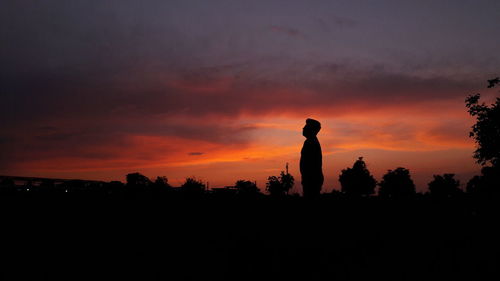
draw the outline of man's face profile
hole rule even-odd
[[[307,123],[303,128],[303,133],[302,131],[303,136],[307,138],[308,137],[311,135],[311,129],[309,125],[308,127]]]

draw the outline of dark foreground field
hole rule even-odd
[[[92,280],[104,278],[110,280],[261,280],[265,278],[276,280],[372,280],[376,278],[382,280],[500,280],[500,232],[498,228],[498,205],[495,200],[479,200],[468,198],[440,201],[422,197],[404,201],[393,201],[376,198],[353,199],[339,198],[323,198],[308,201],[301,198],[290,198],[279,200],[264,197],[251,199],[225,198],[174,199],[151,197],[140,198],[18,197],[0,197],[1,233],[1,264],[0,274],[2,280]]]

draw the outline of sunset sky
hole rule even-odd
[[[467,135],[474,120],[468,116],[464,102],[468,94],[479,92],[488,99],[498,94],[498,90],[486,90],[486,80],[500,75],[500,1],[189,1],[27,1],[8,0],[0,2],[0,175],[31,176],[125,181],[126,173],[139,171],[149,177],[167,176],[172,185],[179,186],[188,175],[210,182],[211,187],[230,185],[239,179],[255,180],[262,190],[268,176],[277,175],[289,162],[290,170],[300,184],[298,165],[303,138],[301,132],[306,118],[315,118],[323,124],[319,137],[323,151],[324,190],[339,189],[338,174],[362,155],[378,181],[389,168],[408,167],[420,191],[424,191],[433,174],[455,173],[463,184],[481,169],[471,157],[476,145]]]

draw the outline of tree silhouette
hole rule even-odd
[[[154,183],[154,187],[160,189],[166,189],[171,188],[170,184],[168,182],[168,178],[164,176],[158,176],[155,181]]]
[[[255,195],[259,193],[260,193],[260,191],[256,184],[256,183],[250,181],[244,180],[238,180],[235,184],[235,188],[237,189],[237,193],[240,195],[245,195],[243,196],[251,195]]]
[[[126,179],[127,183],[126,182],[127,187],[148,187],[152,182],[145,176],[137,172],[135,173],[131,173],[126,175]]]
[[[460,182],[454,178],[455,174],[445,174],[443,175],[434,175],[433,181],[429,182],[428,186],[431,196],[438,198],[448,198],[455,197],[460,195],[464,192],[459,188]]]
[[[482,176],[474,176],[467,184],[466,189],[467,193],[483,195],[489,196],[490,195],[498,195],[500,192],[500,167],[496,166],[492,167],[487,166],[482,168],[481,172]]]
[[[488,88],[493,88],[495,85],[500,83],[500,77],[496,77],[496,78],[489,80],[488,81]]]
[[[341,184],[341,191],[347,195],[356,196],[367,196],[373,194],[377,183],[373,176],[370,173],[366,166],[366,164],[363,160],[363,157],[359,157],[357,161],[354,164],[352,168],[343,169],[339,177],[339,181]]]
[[[192,196],[198,196],[204,193],[206,189],[206,185],[200,180],[197,179],[193,177],[187,177],[185,181],[181,186],[181,190],[186,194]]]
[[[497,97],[495,103],[488,106],[483,103],[479,104],[480,94],[476,94],[470,95],[466,98],[466,106],[470,115],[477,118],[476,123],[472,126],[472,130],[469,137],[473,137],[478,147],[474,153],[474,157],[480,165],[484,165],[489,162],[494,166],[498,166],[500,157],[500,98]],[[488,88],[492,88],[499,83],[499,77],[491,80],[488,80],[489,84]]]
[[[383,176],[383,180],[379,184],[380,187],[379,192],[379,196],[384,197],[396,198],[409,197],[416,195],[415,185],[413,181],[410,176],[410,170],[400,167],[398,168],[394,170],[390,170]]]
[[[278,197],[286,195],[291,188],[293,187],[294,183],[294,178],[291,174],[283,172],[282,170],[279,177],[273,176],[268,177],[268,181],[266,184],[266,190],[272,195],[270,196]]]
[[[159,196],[159,195],[172,190],[172,188],[168,182],[168,178],[164,176],[158,176],[154,182],[154,183],[151,184],[150,190],[155,196]]]

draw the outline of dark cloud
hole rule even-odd
[[[289,113],[332,108],[332,114],[340,114],[353,108],[362,108],[366,110],[373,108],[401,106],[418,103],[422,104],[440,100],[452,99],[463,96],[477,87],[477,82],[469,79],[441,76],[423,77],[409,74],[389,72],[380,67],[370,71],[354,70],[342,64],[326,64],[314,67],[308,72],[290,77],[285,74],[273,79],[262,78],[256,73],[247,68],[243,73],[236,67],[225,69],[221,67],[217,73],[209,68],[205,68],[177,73],[162,73],[123,71],[118,73],[105,71],[74,71],[62,69],[48,73],[39,73],[10,75],[5,83],[1,85],[6,106],[0,115],[6,122],[7,127],[16,127],[28,124],[44,126],[56,119],[94,122],[105,119],[121,123],[139,121],[147,122],[153,118],[218,116],[232,118],[244,113],[255,114],[268,114],[276,112]],[[191,134],[191,128],[175,128],[180,133]]]
[[[339,16],[335,15],[331,15],[331,16],[324,17],[320,17],[316,20],[321,30],[325,31],[326,32],[331,32],[337,29],[350,28],[358,26],[359,22],[356,20],[346,17]]]
[[[202,152],[191,152],[189,153],[188,154],[188,155],[193,156],[199,156],[205,154]]]
[[[299,31],[298,29],[289,27],[272,25],[274,26],[272,26],[269,27],[270,30],[276,32],[285,34],[292,37],[304,37],[304,34]]]
[[[359,22],[353,19],[346,17],[336,15],[332,15],[329,19],[332,23],[338,26],[343,27],[353,27],[359,24]]]
[[[231,116],[242,113],[261,114],[267,114],[277,112],[298,112],[314,110],[331,109],[331,114],[340,114],[353,108],[375,109],[395,107],[418,103],[423,104],[441,100],[453,99],[461,96],[475,88],[477,83],[469,80],[443,76],[425,77],[401,73],[393,73],[385,71],[354,71],[338,65],[331,65],[321,71],[307,74],[301,77],[294,76],[293,79],[281,77],[271,81],[255,79],[251,76],[231,80],[230,87],[209,93],[202,93],[198,94],[185,92],[179,100],[183,105],[184,111],[200,114],[211,114]],[[192,97],[191,103],[187,101]],[[211,78],[216,81],[216,77]]]
[[[57,127],[48,125],[43,125],[45,126],[40,126],[38,129],[42,131],[49,132],[58,130],[57,129]]]

